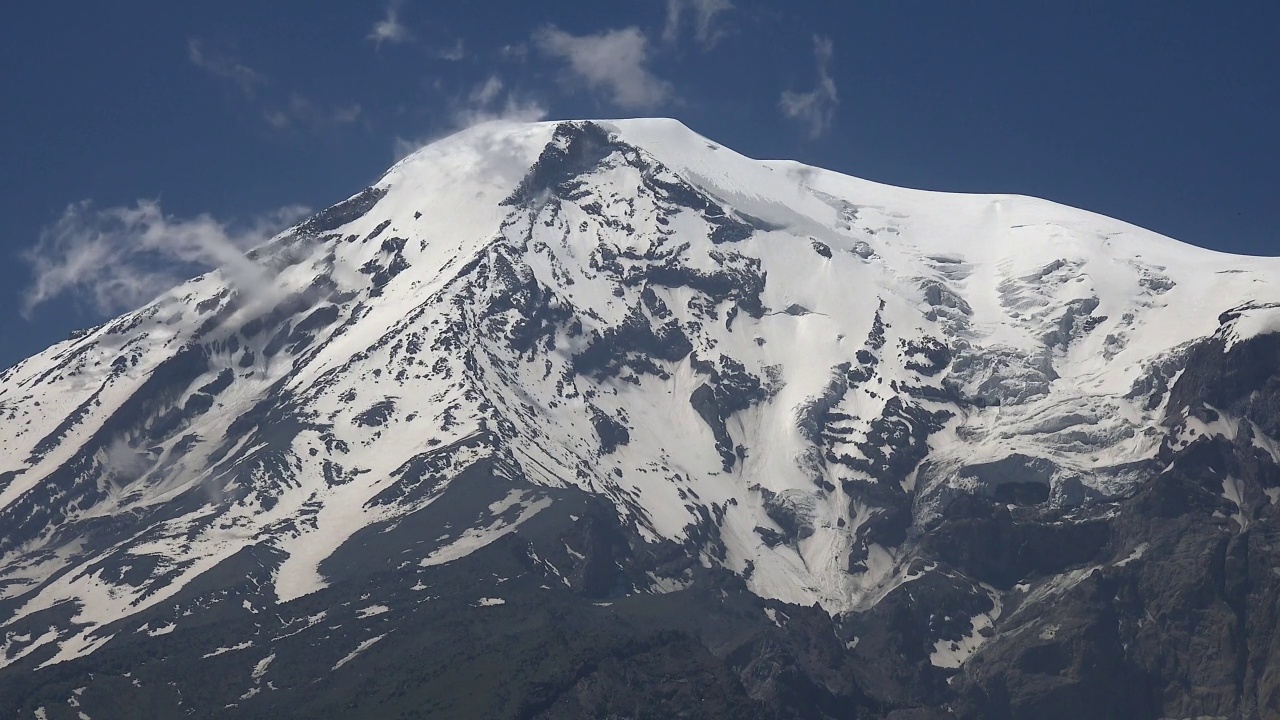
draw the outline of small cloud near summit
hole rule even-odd
[[[456,127],[463,128],[494,120],[507,120],[521,122],[533,122],[546,118],[547,110],[540,103],[529,98],[519,97],[509,89],[501,78],[495,75],[489,77],[485,82],[473,88],[463,100],[455,103],[452,109],[452,118]]]
[[[814,42],[818,73],[818,84],[813,90],[806,92],[783,91],[778,105],[785,116],[795,120],[805,127],[808,135],[815,138],[823,135],[832,123],[838,102],[837,88],[831,73],[831,66],[833,58],[833,44],[830,39],[819,35],[814,35]]]
[[[375,23],[368,37],[379,48],[384,41],[393,44],[398,44],[411,40],[412,36],[408,29],[400,20],[399,13],[404,0],[392,0],[388,3],[384,17]]]
[[[549,112],[540,101],[510,89],[502,78],[496,75],[490,77],[450,103],[448,127],[445,132],[417,139],[395,138],[394,149],[395,160],[401,159],[425,145],[447,134],[486,122],[501,120],[520,122],[534,122],[544,119]]]
[[[614,105],[627,110],[648,110],[658,107],[670,99],[673,93],[671,84],[655,76],[647,67],[648,39],[637,27],[630,27],[594,34],[575,36],[551,25],[535,32],[532,39],[536,47],[544,54],[564,60],[572,76],[593,90],[605,93]]]

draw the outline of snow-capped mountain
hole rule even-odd
[[[695,708],[706,717],[1268,717],[1280,712],[1274,653],[1280,432],[1280,260],[1211,253],[1105,217],[1027,197],[948,194],[888,187],[796,163],[747,159],[669,120],[480,125],[426,147],[392,167],[376,184],[280,235],[238,264],[189,281],[141,309],[71,338],[0,374],[0,705],[20,717],[330,716],[354,697],[372,718],[409,703],[433,717],[645,716],[618,698],[666,717]],[[464,698],[455,672],[481,689],[501,674],[505,695]],[[699,699],[668,687],[672,673],[694,677]],[[509,667],[532,656],[551,658],[539,669]],[[597,636],[629,637],[625,652]]]

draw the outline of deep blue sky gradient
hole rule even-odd
[[[167,214],[243,220],[293,202],[319,209],[357,191],[393,162],[397,139],[425,139],[450,131],[466,98],[489,77],[501,77],[506,90],[541,104],[552,118],[660,115],[677,117],[697,131],[752,157],[789,158],[884,182],[931,189],[1029,194],[1111,215],[1197,245],[1247,254],[1280,255],[1280,11],[1276,2],[960,2],[924,1],[769,3],[741,0],[715,18],[719,41],[704,48],[687,24],[674,43],[664,42],[665,0],[622,3],[400,2],[399,18],[413,40],[375,45],[367,36],[389,6],[379,2],[98,2],[49,0],[6,7],[0,32],[0,368],[38,351],[76,327],[103,321],[101,310],[80,299],[64,298],[18,314],[31,271],[19,258],[68,204],[88,198],[105,208],[158,198]],[[538,51],[530,35],[549,24],[578,36],[634,26],[648,38],[649,71],[672,86],[670,101],[644,109],[624,108],[566,76],[565,64]],[[828,131],[815,138],[778,110],[780,93],[813,89],[817,76],[812,40],[816,32],[832,40],[839,103]],[[190,60],[193,39],[208,54],[255,72],[252,93]],[[306,99],[286,129],[271,126],[264,114],[287,107],[295,95]],[[359,118],[336,121],[338,110],[359,104]]]

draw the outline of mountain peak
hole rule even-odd
[[[1033,198],[939,193],[888,187],[791,162],[751,160],[700,136],[673,119],[481,124],[424,147],[396,164],[375,185],[296,226],[250,254],[253,272],[215,271],[0,374],[0,482],[2,667],[85,662],[120,634],[185,624],[182,618],[215,606],[239,623],[269,607],[278,616],[366,588],[400,609],[423,586],[480,562],[515,563],[535,594],[553,587],[600,603],[715,587],[769,603],[769,622],[818,603],[851,652],[887,612],[933,618],[912,632],[914,673],[953,673],[998,638],[1015,607],[1041,613],[1099,569],[1161,541],[1113,518],[1179,463],[1193,435],[1238,439],[1269,422],[1241,383],[1211,381],[1270,343],[1280,265],[1195,249],[1116,221]],[[1274,488],[1223,484],[1242,526]],[[494,609],[496,593],[468,605]]]

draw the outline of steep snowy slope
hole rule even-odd
[[[359,555],[414,586],[498,543],[525,537],[530,565],[549,582],[605,599],[667,594],[692,586],[704,568],[728,570],[756,595],[833,614],[850,653],[893,607],[916,607],[922,672],[956,673],[1017,612],[1054,604],[1102,566],[1126,567],[1151,547],[1103,528],[1198,435],[1263,449],[1274,460],[1276,435],[1243,410],[1233,413],[1179,380],[1206,346],[1227,358],[1280,328],[1280,261],[1210,253],[1098,215],[1026,197],[942,194],[889,187],[798,164],[749,160],[668,120],[479,125],[409,155],[373,186],[255,249],[250,266],[197,277],[139,310],[59,344],[0,374],[0,665],[24,672],[97,653],[120,635],[166,633],[220,604],[282,617],[310,596],[366,576]],[[564,541],[538,545],[552,513],[594,496],[612,510],[629,562],[612,550],[602,558]],[[1280,483],[1266,474],[1252,492],[1230,477],[1214,490],[1245,528],[1249,496],[1280,499]],[[976,502],[1011,528],[982,560],[982,544],[955,529],[974,523]],[[335,673],[381,641],[377,635],[331,668]],[[268,674],[273,654],[253,669],[253,688]],[[361,620],[388,612],[371,598]],[[907,583],[924,599],[902,600]]]

